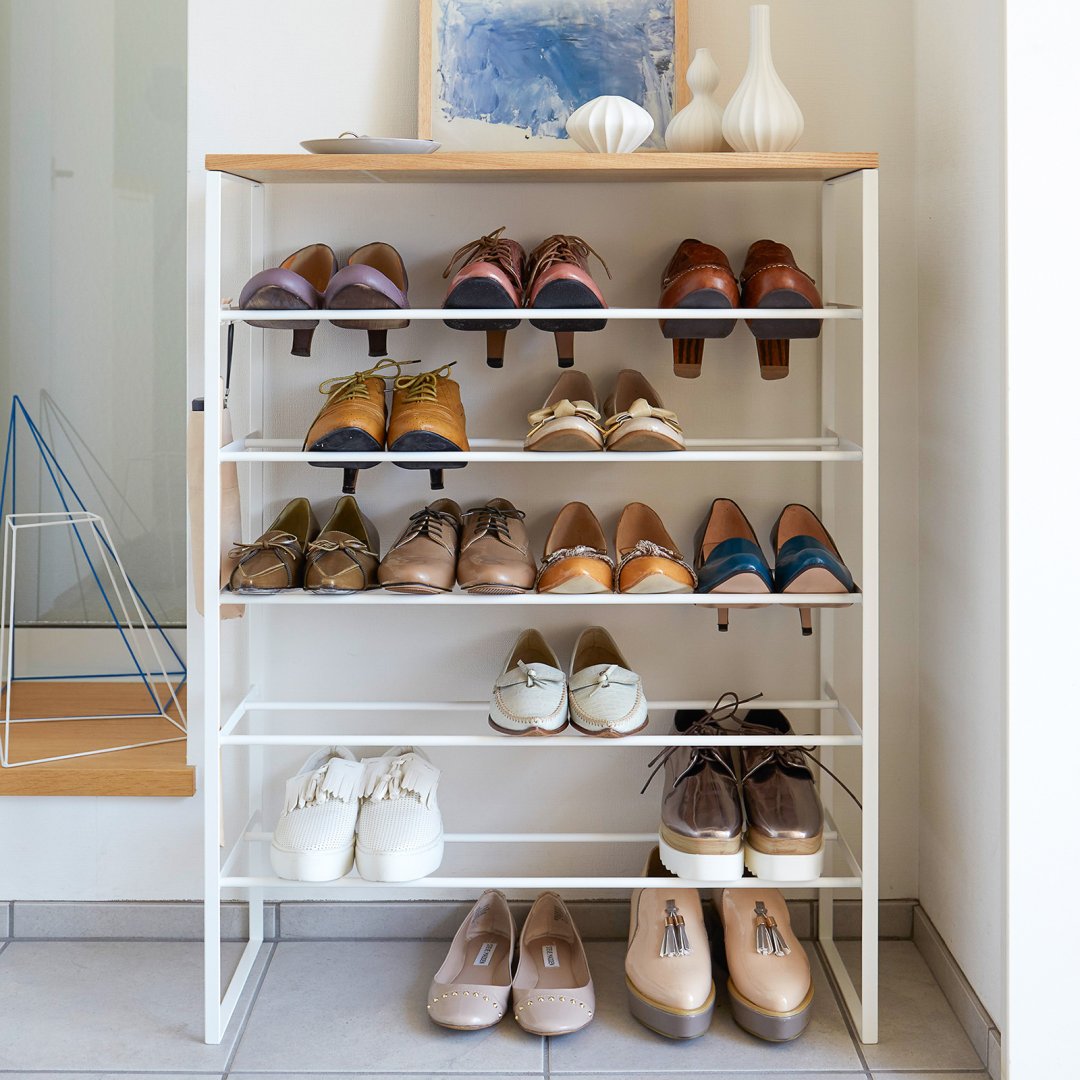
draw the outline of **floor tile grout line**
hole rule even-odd
[[[814,941],[814,950],[825,974],[826,980],[837,1003],[841,1015],[858,1058],[862,1066],[865,1077],[869,1080],[874,1080],[869,1065],[862,1048],[862,1044],[849,1013],[843,997],[819,942]]]
[[[235,1042],[230,1052],[221,1074],[220,1080],[228,1080],[231,1070],[259,996],[268,973],[277,948],[277,943],[271,943],[269,949],[264,966],[259,976],[251,996],[251,1000],[241,1019]]]

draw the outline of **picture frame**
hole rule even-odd
[[[689,61],[688,0],[470,0],[419,0],[418,95],[418,137],[438,141],[444,150],[506,151],[510,150],[563,151],[580,149],[564,133],[567,115],[586,101],[605,93],[621,94],[646,108],[654,116],[655,128],[645,148],[663,149],[663,135],[671,116],[690,100],[685,78]],[[512,72],[501,89],[490,71]],[[601,68],[605,60],[619,69],[606,79]],[[634,35],[641,30],[641,51],[636,52]],[[536,40],[546,43],[544,48],[528,48]],[[456,27],[469,31],[455,36]]]

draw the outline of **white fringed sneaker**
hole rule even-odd
[[[274,831],[270,850],[271,864],[278,876],[286,879],[312,882],[331,881],[347,875],[353,867],[355,828],[365,766],[345,747],[327,747],[314,752],[301,767],[299,773],[287,780],[285,805]]]
[[[436,796],[440,772],[422,752],[409,747],[398,746],[388,751],[380,758],[365,759],[359,816],[356,827],[355,862],[361,877],[374,881],[412,881],[432,873],[441,863],[443,852],[443,826]]]

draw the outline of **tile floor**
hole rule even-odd
[[[454,1080],[605,1075],[623,1080],[771,1078],[775,1080],[858,1080],[985,1080],[982,1065],[911,941],[882,942],[882,1037],[877,1047],[858,1046],[816,955],[812,953],[817,994],[814,1020],[804,1038],[787,1045],[764,1045],[737,1029],[724,1005],[719,1006],[709,1035],[689,1043],[671,1043],[639,1027],[627,1014],[622,976],[623,946],[614,941],[587,944],[600,1006],[596,1021],[581,1033],[549,1041],[528,1036],[509,1021],[485,1032],[456,1034],[433,1026],[423,1010],[427,982],[445,954],[446,942],[398,941],[277,942],[265,946],[223,1044],[212,1048],[201,1041],[201,944],[182,941],[39,941],[14,939],[0,948],[0,1079],[13,1076],[47,1080],[192,1080],[279,1077],[423,1080],[452,1076]],[[234,964],[242,946],[225,945],[224,965]],[[858,945],[844,944],[848,960]]]

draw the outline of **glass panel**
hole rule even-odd
[[[186,163],[186,3],[169,0],[0,0],[0,141],[7,159],[0,173],[0,247],[6,255],[0,282],[0,404],[5,420],[13,394],[19,395],[87,509],[103,515],[130,576],[163,625],[183,625],[185,614],[185,511],[184,456]],[[108,613],[68,529],[48,529],[20,544],[16,620],[20,625],[107,623]],[[63,508],[26,425],[18,424],[17,510],[51,511]]]

